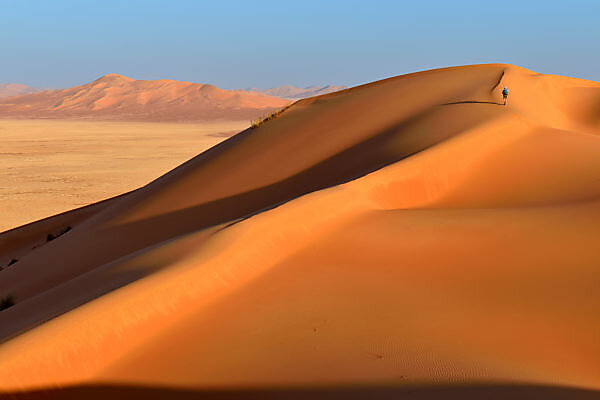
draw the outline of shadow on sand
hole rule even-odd
[[[600,392],[595,391],[561,387],[515,385],[433,386],[373,387],[316,388],[306,389],[299,388],[230,390],[203,390],[143,387],[91,385],[92,386],[82,386],[0,394],[0,399],[29,400],[42,400],[83,399],[89,400],[110,399],[141,399],[150,400],[165,399],[184,400],[199,399],[214,400],[237,399],[295,400],[300,399],[335,399],[353,400],[372,399],[449,400],[473,400],[477,399],[498,400],[503,399],[519,400],[524,399],[567,400],[591,400],[600,398]]]
[[[479,101],[470,100],[466,101],[462,101],[452,102],[442,104],[443,106],[461,104],[471,104],[475,103],[480,104],[491,104],[495,105],[504,106],[504,104],[502,103],[487,101]]]

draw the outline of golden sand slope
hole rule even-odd
[[[43,218],[112,197],[137,188],[248,126],[248,121],[230,121],[183,124],[99,121],[41,120],[0,120],[0,138],[2,142],[0,153],[0,232]]]
[[[115,392],[150,386],[184,390],[263,388],[314,389],[327,384],[346,390],[356,384],[387,388],[425,387],[423,398],[446,398],[453,393],[448,384],[538,385],[559,398],[592,398],[597,392],[563,392],[553,386],[600,390],[600,293],[597,283],[600,277],[600,83],[538,74],[509,65],[482,65],[435,70],[393,78],[333,94],[300,101],[277,118],[223,142],[137,191],[0,235],[0,264],[14,258],[20,261],[0,272],[0,293],[14,292],[18,304],[0,313],[0,389],[7,391],[85,384],[125,386]],[[500,89],[510,87],[509,106],[501,106]],[[72,229],[48,243],[46,236],[60,234],[68,225]]]
[[[211,85],[169,80],[137,80],[116,74],[109,74],[87,84],[60,90],[51,90],[15,97],[0,99],[0,118],[84,118],[112,120],[157,121],[250,120],[270,111],[287,105],[290,101],[260,93],[237,90],[224,90]]]

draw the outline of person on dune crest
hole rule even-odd
[[[507,103],[507,99],[509,92],[509,91],[507,87],[504,87],[502,91],[504,102],[505,107]]]

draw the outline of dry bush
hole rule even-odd
[[[15,303],[14,297],[13,296],[9,294],[0,298],[0,311],[1,311],[10,307],[14,305]]]
[[[260,126],[268,121],[273,119],[280,115],[281,114],[291,106],[291,104],[280,109],[272,111],[266,114],[261,116],[257,119],[251,120],[251,128],[256,128]]]

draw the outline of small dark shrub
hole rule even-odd
[[[47,235],[46,240],[48,242],[49,242],[61,236],[66,233],[72,229],[70,226],[67,226],[56,233],[54,234],[51,233]]]
[[[260,126],[270,120],[274,119],[285,111],[290,107],[291,107],[291,104],[282,108],[268,113],[254,120],[251,120],[251,128],[256,128]]]
[[[0,299],[0,311],[1,311],[10,307],[14,305],[15,303],[14,298],[11,294],[4,296]]]

